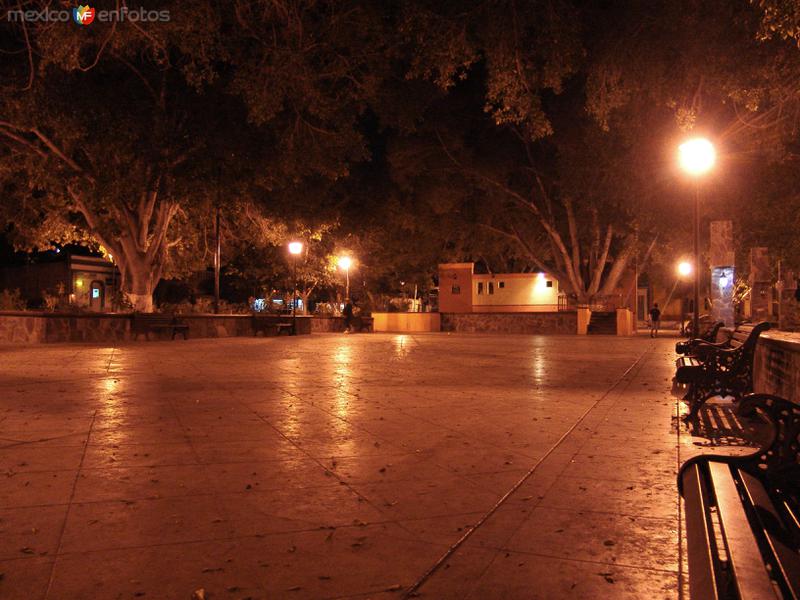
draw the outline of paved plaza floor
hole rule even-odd
[[[670,392],[675,339],[556,336],[329,334],[294,338],[224,339],[131,343],[119,346],[51,345],[0,348],[0,599],[111,599],[376,598],[677,598],[681,589],[680,505],[675,483],[677,466],[698,444],[675,427],[676,399]]]

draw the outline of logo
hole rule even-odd
[[[87,5],[85,6],[79,5],[78,7],[73,9],[73,17],[76,23],[85,26],[90,24],[94,21],[96,13],[94,9]]]

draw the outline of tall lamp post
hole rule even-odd
[[[699,332],[699,282],[700,262],[699,257],[700,235],[699,214],[700,192],[699,177],[708,172],[714,165],[716,158],[716,154],[713,144],[705,138],[692,138],[679,146],[679,162],[682,169],[694,178],[695,201],[694,206],[694,288],[693,335],[697,336]]]
[[[350,293],[349,270],[352,265],[352,259],[348,256],[342,256],[338,258],[338,265],[340,268],[345,270],[346,276],[346,290],[345,299],[350,298]]]
[[[288,248],[291,255],[293,255],[293,282],[292,305],[292,331],[295,336],[297,332],[296,327],[297,281],[297,260],[303,249],[303,245],[302,242],[295,241],[289,243]]]

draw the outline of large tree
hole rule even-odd
[[[351,162],[368,158],[358,123],[383,64],[380,58],[383,37],[380,18],[358,2],[285,0],[262,2],[233,1],[222,11],[211,1],[165,3],[159,9],[170,11],[170,20],[144,23],[128,19],[87,25],[4,19],[2,76],[5,83],[0,90],[0,179],[4,188],[3,218],[17,224],[12,235],[19,245],[36,245],[47,239],[90,236],[113,254],[122,274],[122,285],[137,310],[152,310],[152,289],[173,263],[175,249],[192,247],[175,231],[176,218],[189,222],[216,203],[245,198],[255,188],[269,192],[307,177],[345,177]],[[26,9],[42,10],[50,2],[27,2]],[[201,230],[197,223],[182,230],[187,235]]]

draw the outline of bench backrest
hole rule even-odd
[[[733,371],[737,373],[737,378],[744,382],[748,382],[747,387],[751,389],[754,355],[758,338],[762,332],[770,329],[771,324],[767,322],[761,322],[756,324],[746,324],[740,325],[734,333],[730,343],[732,349],[739,350],[729,363]]]
[[[770,329],[770,323],[766,322],[762,322],[755,324],[748,323],[739,325],[734,331],[730,340],[730,344],[732,348],[737,348],[743,346],[751,346],[755,347],[758,338],[762,332]]]

